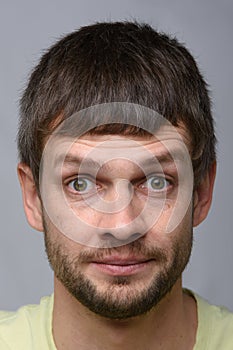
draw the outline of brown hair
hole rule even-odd
[[[191,137],[193,153],[193,160],[198,153],[200,158],[193,161],[195,184],[201,179],[215,159],[215,139],[213,122],[207,86],[198,68],[194,59],[187,49],[174,38],[156,31],[148,25],[134,22],[117,22],[113,23],[99,23],[84,27],[66,36],[60,40],[45,53],[32,73],[20,103],[20,122],[18,134],[18,146],[20,160],[30,166],[37,186],[39,179],[39,168],[43,147],[44,137],[54,128],[58,115],[61,121],[67,118],[76,112],[93,105],[112,102],[130,102],[151,108],[167,119],[175,126],[182,122],[186,127]],[[98,131],[102,133],[124,133],[127,129],[131,133],[137,133],[139,129],[125,125],[112,128],[107,124]]]

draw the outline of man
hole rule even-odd
[[[215,153],[215,138],[209,98],[205,82],[189,52],[177,40],[157,32],[147,25],[127,22],[117,23],[101,23],[82,28],[60,40],[46,52],[32,74],[21,101],[21,115],[18,139],[20,160],[18,173],[22,189],[25,212],[30,226],[44,232],[46,249],[49,261],[54,272],[54,295],[42,299],[40,304],[23,307],[16,313],[2,312],[0,320],[0,349],[69,349],[174,349],[233,349],[233,316],[227,310],[210,305],[192,292],[182,289],[182,273],[190,257],[193,227],[199,225],[207,216],[211,203],[216,168]]]

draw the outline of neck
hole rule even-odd
[[[187,295],[182,291],[181,280],[178,280],[169,294],[165,296],[157,306],[145,315],[140,316],[124,320],[110,320],[94,314],[72,297],[62,284],[55,277],[53,320],[53,334],[55,343],[58,350],[73,350],[78,348],[82,350],[91,349],[100,350],[113,350],[117,349],[126,350],[139,350],[150,349],[170,350],[177,349],[192,350],[195,343],[195,338],[197,325],[196,304],[193,298]]]

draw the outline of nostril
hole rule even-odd
[[[140,233],[135,233],[131,236],[130,241],[134,241],[142,237],[144,235]]]
[[[105,232],[105,233],[101,235],[102,244],[104,241],[104,246],[109,247],[116,247],[128,244],[134,241],[135,241],[143,236],[143,234],[139,233],[134,233],[130,235],[129,234],[126,238],[122,237],[121,238],[114,234],[110,232]]]
[[[109,240],[115,238],[114,235],[109,232],[104,233],[102,236],[101,234],[101,239],[104,240]]]

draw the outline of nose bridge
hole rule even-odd
[[[114,167],[110,168],[108,174],[111,184],[108,188],[104,197],[98,203],[99,209],[101,205],[102,212],[99,223],[101,230],[98,237],[102,240],[107,240],[112,244],[118,245],[118,242],[129,242],[135,240],[145,233],[146,220],[143,219],[144,214],[142,213],[145,205],[144,201],[138,198],[137,194],[134,191],[134,187],[131,181],[134,179],[136,173],[141,175],[141,170],[138,165],[138,164],[131,160],[127,159],[114,159]],[[111,160],[107,165],[111,166]]]
[[[124,178],[118,178],[114,180],[111,189],[105,198],[102,198],[103,203],[105,208],[102,219],[107,222],[112,223],[112,227],[120,227],[130,222],[137,216],[140,209],[140,205],[138,201],[135,196],[133,187],[130,181]]]
[[[118,178],[113,181],[113,190],[114,194],[113,196],[114,200],[108,204],[114,206],[116,211],[122,210],[128,206],[128,207],[133,205],[133,198],[134,194],[133,187],[130,181],[124,178]]]
[[[107,205],[108,210],[101,216],[101,220],[100,225],[105,230],[102,230],[101,237],[103,239],[109,239],[111,236],[113,240],[123,241],[127,241],[135,238],[141,236],[144,232],[144,227],[143,218],[141,214],[143,210],[143,203],[140,202],[134,194],[133,187],[130,182],[124,179],[118,179],[114,184],[114,191],[116,192],[116,196],[115,200],[109,201]]]

